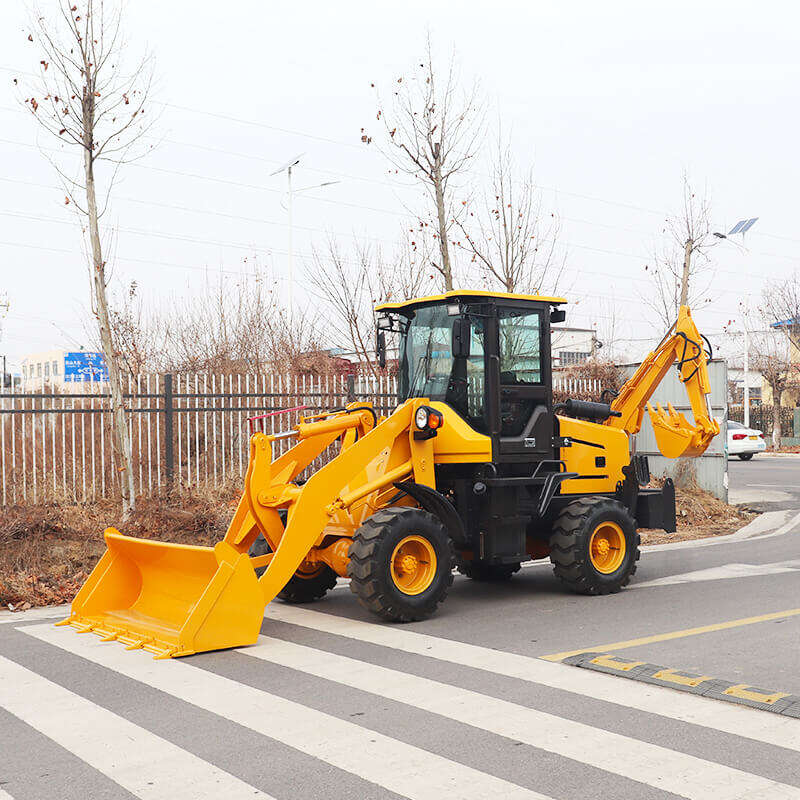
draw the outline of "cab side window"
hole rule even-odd
[[[500,381],[502,385],[537,385],[542,383],[541,366],[541,313],[518,309],[501,309],[499,313],[499,337]]]

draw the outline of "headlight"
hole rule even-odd
[[[429,414],[427,407],[422,406],[416,411],[415,418],[415,423],[417,427],[421,430],[427,427]]]

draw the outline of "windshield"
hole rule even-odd
[[[402,339],[399,370],[401,401],[413,397],[422,397],[446,402],[465,418],[475,429],[483,431],[487,428],[484,416],[484,377],[483,322],[481,318],[470,317],[471,329],[470,357],[454,359],[451,350],[453,321],[458,317],[448,314],[446,304],[421,307],[414,314]]]

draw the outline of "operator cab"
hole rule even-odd
[[[386,303],[378,306],[378,332],[377,349],[380,362],[385,364],[385,331],[399,334],[399,402],[416,396],[447,403],[475,430],[491,437],[496,462],[528,462],[554,458],[550,324],[563,321],[566,312],[557,307],[567,301],[562,298],[460,290],[400,303]]]

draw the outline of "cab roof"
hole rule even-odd
[[[409,311],[419,306],[446,300],[465,298],[504,299],[539,302],[544,302],[556,305],[568,302],[565,298],[498,292],[490,292],[471,290],[454,290],[441,294],[429,296],[393,303],[389,302],[376,305],[376,311],[395,311],[400,312]]]

